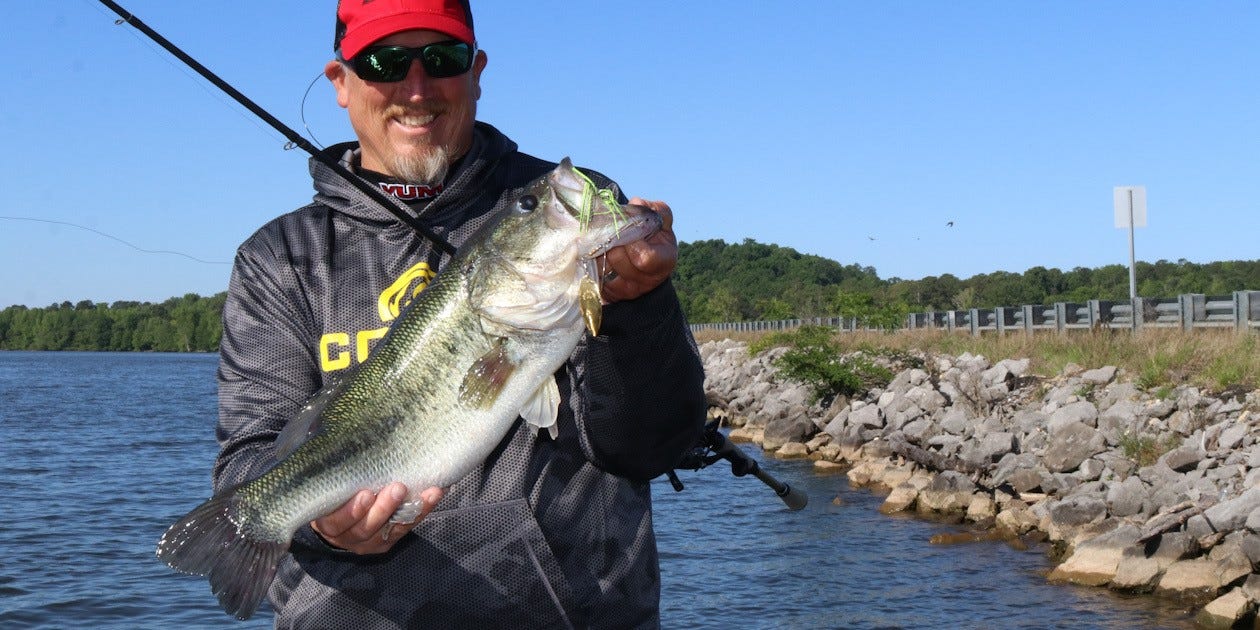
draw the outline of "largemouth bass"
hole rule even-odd
[[[598,328],[600,305],[596,259],[612,247],[640,239],[661,228],[657,214],[634,206],[620,206],[610,191],[598,189],[566,159],[556,169],[532,183],[467,242],[449,264],[400,316],[366,361],[348,377],[316,394],[277,437],[276,465],[261,477],[215,495],[172,525],[158,543],[157,555],[176,571],[208,576],[212,589],[227,613],[245,620],[256,611],[297,528],[338,508],[363,488],[378,491],[392,481],[403,481],[413,494],[392,520],[409,523],[419,512],[418,492],[431,486],[448,487],[482,463],[519,418],[554,435],[560,397],[554,374],[577,347],[584,330]]]

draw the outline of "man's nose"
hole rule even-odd
[[[419,60],[413,59],[410,64],[407,74],[402,81],[402,89],[406,92],[409,97],[423,97],[429,94],[431,87],[431,83],[434,79],[430,77]]]

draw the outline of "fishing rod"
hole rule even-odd
[[[400,207],[375,186],[352,173],[335,158],[321,151],[306,139],[164,37],[139,18],[112,0],[99,1],[120,17],[119,24],[126,23],[131,25],[280,133],[294,146],[300,148],[434,244],[442,252],[452,256],[456,249],[448,242],[434,233]],[[764,470],[742,450],[731,443],[718,431],[716,423],[709,423],[700,444],[685,456],[677,468],[699,470],[724,458],[731,463],[733,474],[738,477],[752,474],[776,492],[791,510],[800,510],[807,505],[807,496],[776,479]],[[676,490],[682,490],[684,486],[672,470],[668,474],[671,483]]]
[[[102,4],[121,17],[120,23],[128,23],[155,42],[287,138],[292,145],[302,149],[387,210],[401,221],[410,226],[444,253],[452,255],[456,252],[454,247],[400,207],[375,186],[352,173],[333,157],[321,151],[295,131],[283,123],[192,57],[176,46],[133,14],[111,0],[99,0]]]
[[[699,470],[723,459],[731,463],[732,474],[739,477],[751,474],[770,487],[789,509],[796,511],[805,508],[809,499],[804,492],[792,488],[789,484],[779,481],[762,469],[756,461],[719,432],[717,420],[707,424],[698,445],[686,454],[676,468],[680,469]],[[680,491],[685,488],[672,469],[667,475],[675,491]]]

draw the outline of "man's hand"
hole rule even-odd
[[[672,229],[672,212],[669,206],[661,201],[647,201],[635,196],[629,204],[647,207],[662,217],[662,229],[645,239],[613,248],[607,252],[603,272],[601,295],[605,302],[609,303],[637,298],[662,284],[670,275],[676,266],[678,253],[676,237]]]
[[[409,523],[389,523],[389,519],[408,496],[408,490],[404,484],[394,481],[375,495],[367,490],[361,491],[332,513],[311,522],[312,527],[330,546],[360,554],[376,554],[386,552],[429,513],[445,493],[435,486],[422,491],[419,496],[423,503],[418,517]]]

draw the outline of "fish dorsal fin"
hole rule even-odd
[[[322,417],[324,410],[328,404],[341,390],[341,385],[350,379],[341,378],[333,381],[310,397],[297,415],[286,424],[277,437],[275,444],[275,459],[279,460],[294,452],[297,448],[323,429]]]
[[[466,373],[459,392],[460,400],[467,406],[485,409],[493,405],[518,365],[508,356],[503,340],[499,340],[491,350],[473,362]]]
[[[530,425],[542,429],[547,429],[552,439],[557,438],[557,428],[556,424],[560,399],[560,394],[556,380],[553,375],[545,380],[521,409],[520,414]]]

